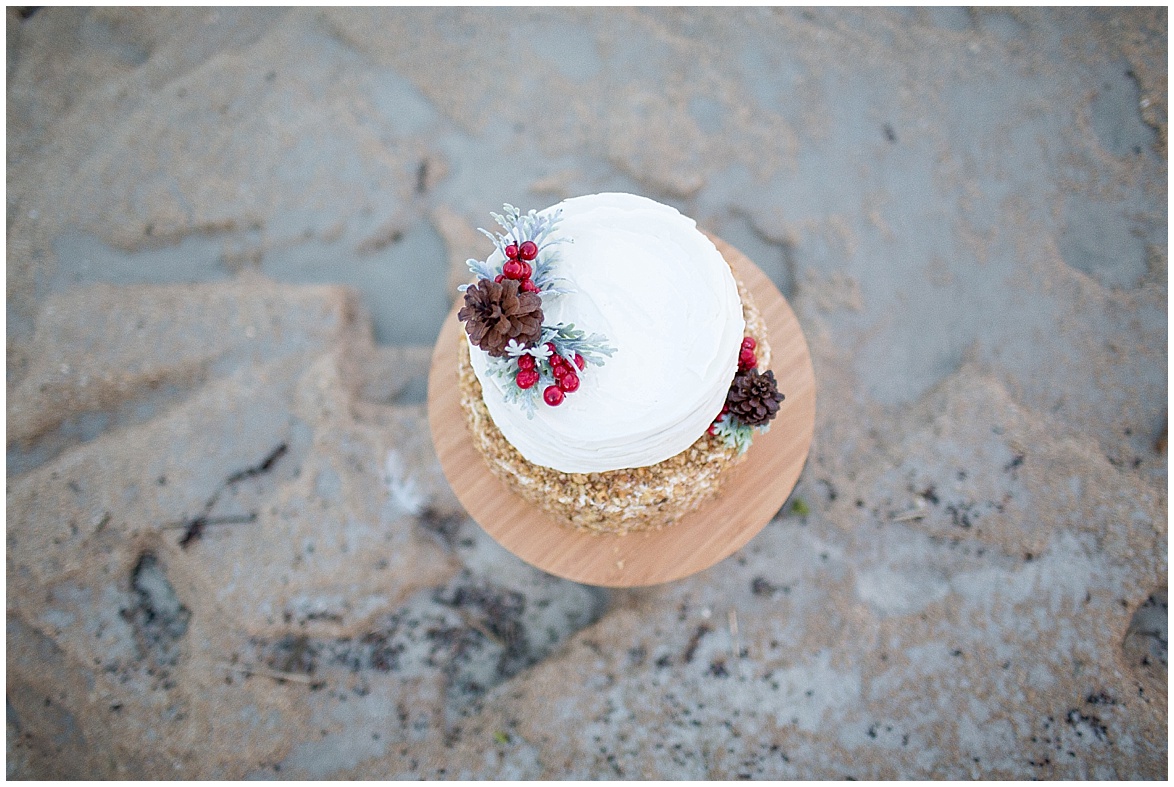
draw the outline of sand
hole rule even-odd
[[[1161,778],[1167,775],[1168,397],[1167,10],[417,9],[7,9],[7,767],[10,778]],[[469,257],[488,253],[476,231],[504,201],[527,209],[603,189],[632,191],[672,204],[749,255],[791,300],[812,350],[818,387],[816,438],[799,486],[778,515],[745,549],[698,576],[656,588],[610,592],[548,577],[496,546],[458,506],[431,449],[424,405],[428,355]]]

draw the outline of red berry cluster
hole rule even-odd
[[[745,336],[742,342],[739,354],[738,365],[739,372],[744,372],[757,367],[756,342],[753,337]],[[708,434],[712,435],[716,435],[717,424],[730,410],[729,404],[725,404],[722,409],[719,415],[707,430]]]
[[[755,352],[756,342],[752,337],[748,336],[743,339],[739,355],[739,361],[738,365],[739,371],[747,371],[757,366],[757,357]]]
[[[521,282],[520,290],[526,292],[539,293],[540,289],[532,280],[533,269],[529,262],[536,258],[539,250],[537,244],[529,239],[520,244],[512,243],[506,246],[504,250],[508,259],[503,266],[503,273],[495,277],[495,281],[500,283],[503,279],[513,279]]]
[[[546,347],[551,353],[549,361],[555,384],[548,386],[543,392],[543,398],[547,405],[556,406],[562,403],[566,394],[575,392],[580,386],[580,380],[577,372],[566,359],[558,355],[554,344],[547,342]],[[541,376],[537,368],[537,362],[532,355],[523,355],[518,357],[519,370],[514,380],[520,389],[529,389],[539,381]],[[585,368],[586,362],[582,355],[575,353],[574,364],[580,372]]]

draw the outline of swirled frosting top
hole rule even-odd
[[[502,435],[530,462],[564,472],[597,472],[654,465],[683,451],[695,442],[718,416],[735,373],[744,327],[742,309],[732,271],[711,241],[696,228],[695,222],[671,207],[640,196],[621,193],[604,193],[568,199],[544,211],[562,210],[556,236],[572,240],[559,245],[555,274],[568,280],[572,293],[543,295],[544,324],[572,323],[578,328],[605,336],[616,352],[601,366],[589,365],[581,375],[581,388],[557,407],[539,405],[532,419],[518,405],[507,403],[496,380],[487,373],[487,355],[470,344],[472,366],[480,382],[486,407]],[[503,262],[498,251],[489,261]]]

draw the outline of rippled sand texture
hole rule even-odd
[[[1167,773],[1167,11],[797,10],[29,10],[7,9],[7,772],[17,778],[742,778],[1161,778]],[[504,201],[528,208],[603,189],[637,192],[674,205],[749,254],[792,301],[812,349],[819,389],[815,444],[797,490],[775,520],[740,553],[692,579],[653,589],[611,593],[547,577],[498,548],[458,507],[432,452],[424,408],[428,354],[468,258],[488,253],[476,231]]]

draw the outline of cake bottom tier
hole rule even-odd
[[[461,403],[475,448],[484,457],[492,473],[517,494],[570,527],[595,533],[621,533],[664,528],[698,507],[717,493],[725,476],[745,457],[735,448],[726,446],[722,438],[704,434],[684,451],[659,463],[644,467],[592,473],[568,473],[529,463],[504,437],[494,423],[484,403],[480,384],[472,368],[467,341],[460,341],[458,353],[458,371]],[[760,369],[767,369],[771,357],[765,323],[742,281],[737,281],[748,336],[755,338]]]

